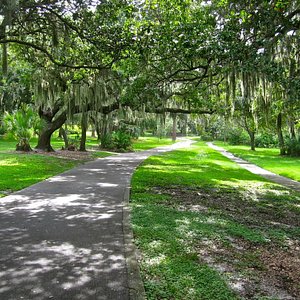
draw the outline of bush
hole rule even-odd
[[[5,128],[3,126],[2,127],[0,123],[0,135],[4,135],[6,132]]]
[[[125,151],[126,150],[130,150],[132,145],[131,135],[121,130],[117,130],[119,131],[114,132],[111,134],[106,134],[105,136],[101,137],[101,147],[105,148],[106,149],[112,149]]]
[[[127,133],[123,131],[120,130],[113,133],[113,139],[114,147],[119,150],[127,150],[131,148],[132,144],[131,138],[130,134]]]
[[[256,147],[267,148],[273,148],[278,147],[278,139],[276,135],[268,133],[263,133],[258,135],[257,134],[255,141],[255,145]]]
[[[24,104],[21,108],[17,110],[12,113],[5,112],[3,119],[3,123],[4,127],[7,132],[7,134],[12,136],[19,142],[16,146],[16,150],[31,151],[31,148],[29,142],[33,135],[35,130],[39,126],[40,122],[39,118],[37,114],[31,106]]]
[[[102,136],[101,137],[101,147],[105,149],[113,149],[114,147],[113,139],[112,134],[106,134]]]
[[[205,132],[200,135],[202,136],[200,136],[202,141],[213,141],[214,139],[214,138],[210,133],[206,132]]]
[[[300,139],[293,139],[289,138],[286,143],[286,146],[287,154],[293,156],[300,156]]]
[[[241,129],[234,128],[234,129],[229,130],[228,134],[228,138],[227,139],[228,143],[232,145],[249,144],[249,137],[245,131]]]

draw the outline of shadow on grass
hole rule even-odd
[[[299,193],[291,191],[240,168],[219,154],[204,147],[199,147],[192,151],[177,151],[146,160],[134,175],[132,193],[133,221],[137,244],[141,250],[141,262],[148,299],[172,298],[177,299],[250,299],[264,298],[287,299],[295,299],[299,296],[297,266],[295,262],[299,259],[296,249],[300,239],[299,222],[300,218],[299,205],[300,201]],[[284,268],[272,269],[277,263],[273,253],[283,258],[286,250],[294,264],[283,263]]]

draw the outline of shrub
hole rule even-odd
[[[286,143],[286,146],[287,154],[293,156],[300,156],[300,139],[293,139],[289,138]]]
[[[201,140],[206,141],[210,141],[214,140],[213,136],[209,133],[207,132],[205,132],[201,134]]]
[[[119,150],[128,150],[131,148],[132,144],[131,138],[130,134],[127,133],[123,131],[119,130],[115,132],[114,132],[112,136],[113,136],[113,143],[115,148]]]
[[[126,150],[130,150],[132,145],[131,135],[121,130],[117,130],[119,131],[116,131],[111,134],[107,134],[101,137],[101,147],[107,149],[112,149],[125,151]]]
[[[266,148],[274,148],[278,146],[278,139],[276,135],[268,133],[265,132],[265,133],[260,134],[256,136],[255,142],[255,146],[257,147]]]
[[[39,120],[38,116],[31,106],[24,104],[20,109],[11,113],[6,112],[3,121],[4,126],[8,133],[12,135],[18,142],[16,146],[16,150],[27,151],[31,151],[31,148],[29,142],[32,137],[34,133],[35,128],[39,127]]]
[[[235,128],[228,130],[228,137],[227,139],[229,144],[234,145],[245,144],[249,144],[249,138],[247,134],[244,130]]]
[[[114,147],[113,139],[112,134],[106,134],[101,136],[101,142],[100,140],[101,146],[102,148],[107,149],[113,149]]]

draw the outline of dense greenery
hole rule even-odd
[[[276,184],[269,183],[264,179],[248,172],[202,143],[199,143],[189,149],[176,151],[149,158],[141,165],[133,176],[131,201],[133,226],[136,243],[141,252],[140,265],[148,299],[256,299],[277,299],[277,288],[267,289],[259,283],[263,281],[269,287],[273,285],[275,278],[281,278],[280,288],[299,295],[297,267],[292,263],[287,266],[288,272],[283,271],[287,262],[296,260],[297,254],[292,249],[300,240],[299,221],[299,195]],[[282,253],[289,253],[287,257],[283,257]],[[282,257],[279,265],[278,257]]]
[[[173,123],[172,136],[176,138],[176,129],[187,114],[195,114],[189,120],[185,119],[185,127],[194,133],[201,123],[197,116],[204,115],[207,120],[210,114],[214,114],[247,132],[252,150],[255,146],[256,133],[267,128],[277,135],[281,153],[298,155],[299,143],[299,65],[299,16],[298,1],[269,0],[255,0],[250,2],[217,0],[209,1],[122,1],[118,0],[100,1],[13,1],[1,1],[0,10],[0,37],[2,66],[0,87],[1,111],[12,111],[20,107],[21,103],[33,102],[44,127],[39,131],[38,149],[49,151],[53,150],[50,142],[52,133],[68,122],[80,124],[81,130],[80,150],[85,151],[85,131],[92,125],[101,139],[127,124],[142,132],[155,118],[158,132],[164,132],[159,127],[164,127],[169,118]],[[288,132],[289,140],[284,136]]]

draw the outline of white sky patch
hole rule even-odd
[[[292,36],[297,32],[294,30],[290,30],[292,31],[288,31],[287,34],[288,36]]]
[[[265,48],[261,48],[257,50],[257,54],[263,54],[265,52]]]

